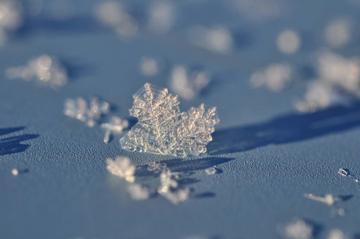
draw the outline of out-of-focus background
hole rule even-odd
[[[360,33],[360,0],[293,1],[289,0],[230,0],[222,1],[200,0],[103,1],[97,0],[0,0],[0,238],[104,239],[133,238],[225,239],[230,238],[301,238],[360,239],[360,233],[360,174]],[[100,126],[91,127],[63,114],[65,99],[98,97],[111,103],[113,114],[128,119],[133,94],[148,81],[160,88],[166,87],[179,96],[183,111],[202,102],[209,106],[216,106],[221,120],[205,155],[184,160],[173,157],[128,152],[121,149],[118,134],[107,144],[103,143],[104,131]],[[117,155],[128,156],[141,171],[148,162],[163,160],[170,169],[186,176],[181,183],[191,189],[189,199],[175,206],[156,194],[144,201],[134,200],[128,195],[127,183],[107,172],[105,159]],[[159,177],[141,172],[136,177],[143,184],[153,188]],[[217,173],[209,176],[204,170],[216,166]],[[342,176],[337,172],[341,168],[348,170],[349,176]]]

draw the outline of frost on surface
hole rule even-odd
[[[305,194],[304,197],[310,200],[311,200],[325,204],[329,206],[331,206],[333,205],[340,200],[339,198],[334,196],[335,195],[330,194],[326,194],[323,196],[313,194],[309,193],[310,194]]]
[[[204,71],[200,70],[190,70],[185,67],[186,66],[178,65],[173,68],[170,79],[170,86],[171,90],[186,100],[190,100],[194,98],[204,89],[209,85],[211,79],[208,73]]]
[[[299,219],[298,219],[293,222],[292,222],[285,226],[284,231],[283,231],[286,238],[291,239],[309,239],[313,238],[314,230],[313,226],[303,220]]]
[[[0,0],[0,46],[6,41],[9,35],[10,34],[18,30],[21,26],[23,22],[23,11],[22,7],[18,1],[14,0]]]
[[[135,180],[135,172],[136,168],[127,157],[119,156],[117,156],[114,160],[110,158],[109,157],[106,161],[107,165],[107,170],[114,175],[118,176],[118,177],[122,178],[128,182],[133,183]]]
[[[194,107],[186,112],[180,112],[179,106],[179,102],[176,96],[169,94],[168,90],[164,89],[160,91],[154,89],[148,82],[141,91],[134,95],[134,100],[132,108],[130,110],[130,114],[138,119],[138,123],[123,137],[120,140],[121,147],[130,151],[134,151],[165,155],[171,155],[183,157],[194,155],[196,156],[207,152],[206,146],[212,139],[211,135],[215,130],[215,125],[219,122],[216,112],[216,108],[210,108],[206,110],[203,104],[198,107]]]
[[[101,128],[103,128],[105,130],[104,143],[109,143],[111,139],[112,134],[121,134],[124,130],[128,128],[129,124],[128,120],[124,119],[121,118],[116,116],[112,116],[109,122],[103,123],[101,124]]]
[[[140,72],[145,76],[149,77],[154,76],[158,74],[160,70],[160,63],[155,58],[147,57],[142,57],[141,60],[139,68],[140,68]]]
[[[160,184],[157,191],[159,194],[169,201],[174,204],[178,204],[183,202],[187,200],[189,197],[190,193],[190,189],[186,187],[180,187],[180,186],[178,182],[180,175],[176,173],[172,172],[168,169],[166,168],[161,172],[160,177]]]
[[[65,67],[61,64],[59,60],[55,58],[48,55],[42,55],[31,60],[24,66],[12,67],[7,69],[6,73],[7,77],[11,79],[16,78],[22,79],[26,81],[35,80],[46,85],[50,86],[55,88],[63,86],[67,84],[69,80],[67,71]]]
[[[285,88],[287,84],[291,81],[293,72],[291,66],[287,64],[277,63],[275,63],[268,66],[263,69],[257,71],[251,75],[250,82],[252,86],[256,88],[264,86],[270,90],[276,92],[280,91]]]
[[[145,187],[139,184],[133,183],[128,186],[128,191],[132,199],[137,200],[145,200],[149,198],[150,197],[150,193],[148,189],[148,188]]]
[[[92,127],[98,122],[103,115],[107,114],[110,110],[110,104],[95,97],[88,101],[80,97],[75,99],[66,99],[64,107],[64,114],[70,118],[74,118],[83,122],[87,124],[87,126]],[[109,125],[105,126],[110,129]]]
[[[111,29],[120,36],[127,38],[132,37],[136,35],[139,27],[137,22],[135,19],[120,2],[114,1],[106,1],[101,3],[97,6],[95,10],[95,14],[99,22]]]

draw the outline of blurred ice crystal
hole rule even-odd
[[[138,122],[125,136],[120,139],[120,143],[123,149],[131,151],[145,152],[164,155],[172,155],[182,157],[194,155],[196,156],[206,152],[206,145],[213,140],[211,135],[215,130],[215,126],[219,121],[216,112],[216,108],[210,108],[206,110],[203,104],[196,108],[193,107],[186,112],[180,112],[178,97],[170,94],[167,89],[156,90],[147,82],[138,93],[133,96],[133,105],[130,111],[130,115],[137,118]]]
[[[331,194],[326,194],[323,196],[316,195],[309,193],[311,194],[305,194],[304,197],[310,200],[311,200],[325,204],[329,206],[331,206],[333,205],[340,200],[340,199]]]
[[[22,7],[18,1],[16,0],[0,0],[0,47],[7,39],[9,34],[13,33],[14,32],[20,28],[23,22],[23,11]]]
[[[130,183],[136,182],[135,181],[135,172],[136,168],[127,157],[121,156],[117,156],[114,160],[110,158],[109,157],[106,161],[107,165],[107,170],[112,174],[124,179],[125,180]],[[137,190],[140,191],[137,189],[133,189],[133,191]]]
[[[309,239],[313,238],[314,229],[313,226],[303,220],[299,219],[298,219],[293,222],[289,223],[284,229],[284,233],[287,239]]]
[[[149,8],[149,19],[148,26],[149,24],[149,29],[155,32],[161,33],[169,31],[173,25],[175,21],[175,17],[176,13],[175,11],[175,7],[172,2],[163,0],[161,1],[156,1],[151,4]]]
[[[346,239],[348,238],[341,230],[337,229],[332,229],[329,233],[327,239]]]
[[[233,5],[235,9],[239,12],[241,16],[245,17],[250,20],[257,21],[259,21],[271,19],[278,17],[282,14],[280,13],[286,12],[285,9],[286,4],[282,1],[276,0],[233,0],[234,5]]]
[[[167,167],[165,163],[161,163],[156,161],[153,161],[149,163],[148,162],[147,169],[150,172],[159,173],[166,169]]]
[[[276,92],[281,90],[291,81],[292,77],[292,69],[290,65],[286,64],[279,63],[275,63],[268,66],[261,70],[257,71],[251,75],[250,79],[250,83],[255,87],[257,88],[258,87],[265,86],[269,89]]]
[[[104,143],[107,143],[106,144],[110,142],[111,136],[113,134],[121,134],[129,125],[128,120],[124,119],[121,118],[116,116],[112,116],[109,122],[103,123],[101,124],[101,128],[103,128],[105,130]]]
[[[170,191],[166,193],[161,193],[162,196],[169,201],[174,204],[178,204],[186,201],[189,197],[190,193],[190,189],[188,188],[181,188],[183,189],[178,189],[175,191]]]
[[[159,63],[156,59],[149,57],[142,57],[140,64],[140,70],[142,74],[149,77],[154,76],[158,74],[160,69],[159,70],[160,66]]]
[[[279,50],[283,53],[287,54],[291,54],[295,53],[299,50],[301,43],[301,39],[299,35],[296,31],[287,29],[283,31],[278,35],[276,43]]]
[[[219,173],[219,169],[214,166],[215,167],[212,167],[205,169],[206,174],[209,175],[214,175],[218,173]]]
[[[180,186],[177,180],[179,179],[179,174],[170,171],[170,169],[164,169],[160,175],[160,185],[157,191],[161,195],[166,199],[172,203],[174,204],[178,204],[187,200],[189,196],[190,192],[190,189],[185,187],[180,188],[179,186]]]
[[[18,78],[28,81],[33,80],[37,80],[37,81],[55,88],[63,86],[68,83],[69,79],[68,80],[68,75],[65,67],[61,64],[59,60],[54,57],[47,55],[42,55],[30,60],[25,66],[13,67],[7,69],[6,74],[9,79]]]
[[[128,191],[132,199],[137,200],[145,200],[149,198],[150,197],[150,193],[148,189],[148,188],[145,187],[139,184],[134,183],[129,185],[128,186]]]
[[[180,65],[176,65],[172,70],[170,81],[170,89],[183,98],[187,100],[190,100],[194,98],[205,88],[209,85],[211,79],[208,73],[204,71],[200,70],[189,70],[184,66]]]
[[[128,38],[128,37],[132,37],[137,34],[138,30],[138,24],[135,18],[128,12],[124,6],[119,3],[121,2],[113,1],[105,1],[97,6],[95,10],[96,17],[101,23],[110,28],[120,36]]]
[[[227,54],[232,50],[234,42],[233,36],[231,32],[227,27],[223,26],[216,26],[211,28],[199,26],[200,27],[194,27],[190,30],[189,34],[189,38],[191,42],[195,45],[217,53]]]
[[[330,47],[337,48],[345,46],[351,39],[352,31],[352,25],[350,21],[345,19],[336,19],[331,22],[325,29],[324,36],[326,41],[329,45]]]
[[[100,120],[102,116],[110,112],[110,105],[108,102],[101,100],[94,96],[89,102],[83,98],[80,97],[75,99],[66,99],[64,107],[64,114],[70,118],[74,118],[82,122],[86,123],[89,127],[93,127]]]

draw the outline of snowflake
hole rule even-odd
[[[164,155],[171,155],[183,157],[191,155],[199,155],[207,151],[206,146],[212,139],[211,133],[215,132],[215,125],[219,122],[216,112],[216,108],[211,108],[206,110],[203,104],[196,108],[192,108],[187,112],[180,112],[179,106],[179,102],[176,96],[169,94],[167,88],[159,91],[153,89],[151,85],[147,83],[141,91],[133,96],[134,100],[132,108],[130,110],[130,114],[138,119],[138,123],[123,137],[119,140],[122,148],[132,151],[145,152]]]
[[[48,55],[42,55],[30,60],[25,66],[13,67],[9,68],[6,72],[7,76],[11,79],[15,78],[19,78],[28,81],[34,79],[41,83],[48,85],[54,88],[64,86],[68,81],[68,75],[66,70],[64,66],[55,58]]]
[[[90,127],[93,127],[99,121],[102,116],[110,112],[110,105],[108,102],[97,99],[99,98],[94,97],[88,102],[84,99],[80,97],[76,99],[67,99],[65,102],[64,114],[69,117],[77,119],[85,123]]]
[[[135,173],[136,167],[130,162],[129,158],[121,156],[117,156],[114,161],[110,158],[109,157],[106,161],[107,165],[107,170],[114,175],[124,179],[128,182],[133,183],[135,180]]]
[[[106,143],[106,144],[110,142],[111,136],[113,134],[121,134],[124,130],[124,129],[128,128],[129,125],[128,120],[115,116],[111,117],[110,121],[106,123],[102,123],[101,126],[105,130],[104,143]]]

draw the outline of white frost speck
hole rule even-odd
[[[128,187],[128,191],[132,199],[137,200],[145,200],[149,198],[150,197],[150,193],[148,189],[148,188],[145,187],[139,184],[130,184]]]
[[[287,225],[286,226],[284,229],[284,235],[289,239],[309,239],[313,238],[313,226],[304,221],[304,220],[299,219]]]
[[[329,46],[335,48],[339,48],[344,46],[351,40],[352,30],[352,26],[351,22],[345,19],[336,19],[331,22],[328,26],[326,26],[324,34],[325,39]]]
[[[316,201],[327,205],[330,206],[334,205],[335,203],[339,201],[339,198],[336,197],[331,194],[326,194],[323,196],[316,195],[309,193],[310,194],[305,194],[304,197],[310,200]]]
[[[117,156],[114,160],[110,158],[109,157],[106,161],[107,165],[107,170],[114,175],[124,179],[128,182],[133,183],[135,180],[135,172],[136,168],[127,157],[121,156]]]
[[[296,53],[299,49],[301,45],[301,39],[299,35],[296,31],[292,30],[284,30],[278,35],[276,43],[279,50],[283,53],[287,54],[291,54]]]
[[[341,230],[337,229],[332,229],[329,233],[327,239],[346,239],[348,238]]]
[[[160,66],[158,61],[156,59],[149,57],[142,57],[140,64],[140,71],[144,76],[148,76],[149,77],[154,76],[158,74],[160,70]]]
[[[171,29],[175,22],[176,14],[176,9],[173,3],[169,1],[155,1],[150,5],[149,10],[149,20],[148,25],[149,29],[155,32],[162,33],[167,32]]]
[[[14,176],[18,176],[20,172],[19,171],[17,168],[13,168],[11,171],[11,174]]]

